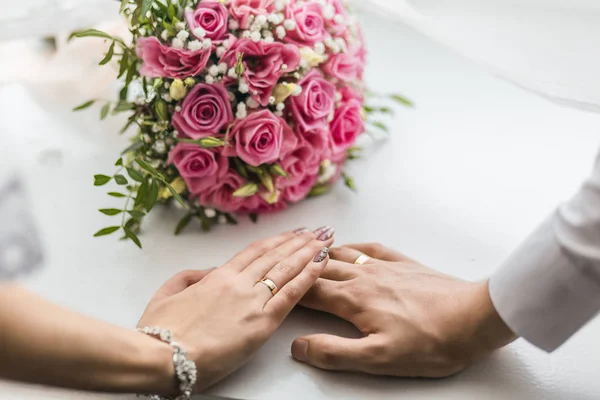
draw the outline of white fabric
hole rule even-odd
[[[112,0],[0,0],[0,41],[40,37],[68,33],[73,30],[84,29],[109,19],[113,19],[118,11],[119,2]]]
[[[443,44],[455,50],[519,85],[559,102],[585,110],[600,111],[600,80],[596,78],[600,67],[600,52],[596,49],[600,35],[600,2],[593,0],[367,0],[368,7],[377,6],[388,17],[397,18]]]

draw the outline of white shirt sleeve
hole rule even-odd
[[[566,341],[600,311],[600,155],[591,176],[571,200],[557,209],[509,258],[490,280],[490,296],[501,317],[514,332],[536,346],[547,351],[553,351]]]

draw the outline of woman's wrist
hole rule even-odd
[[[180,395],[173,360],[173,348],[168,344],[144,334],[135,332],[136,340],[135,348],[131,355],[132,374],[127,378],[130,382],[122,382],[129,388],[125,391],[142,394],[152,394],[170,397],[175,397]]]

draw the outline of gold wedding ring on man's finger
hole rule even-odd
[[[267,278],[265,278],[261,280],[258,282],[266,286],[271,292],[273,296],[277,293],[279,289],[278,288],[276,284],[271,280]]]
[[[371,258],[364,254],[361,254],[354,262],[354,264],[359,265],[363,265],[370,260],[370,259]]]

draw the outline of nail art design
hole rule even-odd
[[[305,227],[301,228],[299,228],[293,231],[296,235],[300,235],[309,232],[309,229]]]
[[[327,230],[331,228],[327,225],[323,225],[325,226],[321,226],[312,232],[318,235]]]
[[[321,241],[326,241],[330,239],[334,235],[335,231],[335,229],[333,228],[328,228],[327,230],[323,231],[318,235],[317,239]]]
[[[315,263],[319,263],[326,259],[329,253],[329,248],[325,247],[324,246],[318,254],[317,254],[313,260]]]

